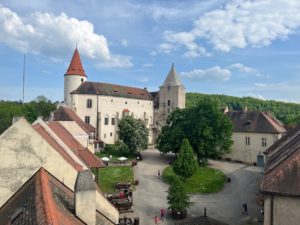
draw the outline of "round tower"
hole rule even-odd
[[[87,77],[83,68],[78,50],[77,47],[74,52],[73,56],[67,71],[64,76],[64,102],[67,106],[72,107],[72,102],[71,95],[70,93],[75,90],[79,87],[81,83],[87,81]]]

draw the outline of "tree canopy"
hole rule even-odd
[[[213,95],[198,93],[186,93],[186,107],[189,108],[197,105],[199,100],[207,99],[211,101],[219,102],[220,106],[224,107],[228,106],[230,111],[239,111],[246,107],[250,110],[256,110],[266,112],[271,112],[275,117],[281,121],[286,125],[296,125],[300,123],[300,104],[280,101],[270,100],[264,100],[251,97],[239,97],[213,94]]]
[[[167,125],[163,128],[158,140],[158,149],[163,152],[171,151],[177,153],[184,138],[188,139],[197,156],[198,162],[204,161],[210,157],[216,157],[229,152],[232,144],[231,135],[232,137],[232,124],[229,118],[220,111],[216,102],[205,100],[200,100],[196,106],[184,109],[178,109],[171,113],[167,121]]]
[[[169,208],[174,210],[181,211],[181,212],[185,210],[191,206],[190,197],[185,190],[183,184],[180,180],[177,180],[177,181],[173,183],[169,186],[167,200],[168,200]]]
[[[49,116],[51,112],[55,110],[56,106],[55,103],[52,102],[45,97],[43,96],[38,96],[37,98],[30,102],[24,104],[20,101],[0,101],[0,134],[8,128],[12,123],[12,121],[13,117],[18,116],[24,116],[30,123],[34,122],[37,118],[38,116],[47,117]]]
[[[125,143],[128,147],[130,151],[135,152],[138,150],[142,150],[147,148],[149,131],[146,127],[145,123],[142,120],[136,119],[131,116],[125,116],[119,121],[118,126],[118,131],[119,139]]]
[[[193,150],[189,143],[188,139],[185,138],[182,144],[177,158],[173,165],[173,170],[175,174],[179,176],[185,181],[186,179],[191,177],[196,171],[198,166],[196,161],[195,158]]]

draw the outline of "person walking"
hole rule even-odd
[[[160,179],[160,174],[161,176],[160,171],[159,169],[157,175],[158,175],[158,179]]]
[[[162,207],[160,211],[161,219],[163,219],[165,215],[165,209],[163,208]]]
[[[158,216],[155,216],[154,220],[155,224],[159,224],[160,220]]]

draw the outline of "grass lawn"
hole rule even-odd
[[[222,189],[224,185],[226,180],[226,176],[220,171],[212,168],[204,167],[198,167],[196,173],[190,178],[186,180],[185,184],[184,184],[187,192],[191,194],[198,193],[209,193],[218,192]],[[163,172],[162,175],[162,179],[166,182],[170,184],[173,182],[177,175],[173,172],[172,166],[168,166]]]
[[[131,166],[122,166],[118,167],[108,167],[99,169],[99,176],[98,183],[100,188],[102,192],[107,193],[112,193],[116,192],[114,187],[116,183],[121,182],[131,182],[133,185],[134,180],[134,176],[133,169]]]

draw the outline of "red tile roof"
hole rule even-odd
[[[121,97],[139,99],[152,101],[153,99],[151,93],[150,93],[145,89],[136,88],[132,87],[118,85],[106,83],[90,82],[83,82],[77,89],[71,92],[71,94],[84,94],[97,95],[110,96]]]
[[[96,130],[92,125],[88,124],[87,124],[73,111],[69,108],[64,106],[60,106],[54,113],[54,121],[75,121],[89,136],[90,132],[95,132]]]
[[[65,75],[79,75],[87,77],[86,76],[86,75],[82,65],[79,53],[77,47],[74,52],[73,56],[68,69]]]
[[[267,157],[263,178],[260,189],[261,192],[266,193],[276,194],[290,196],[300,196],[300,126],[294,130],[290,132],[276,142],[266,151]]]
[[[55,121],[51,122],[49,122],[48,125],[61,140],[79,157],[88,167],[93,168],[105,167],[105,164],[96,156],[86,148],[85,148],[67,131],[59,122]]]
[[[78,171],[82,171],[83,169],[81,165],[79,164],[67,153],[65,151],[47,132],[42,126],[38,124],[34,124],[32,127],[50,144],[64,159]]]
[[[74,215],[74,193],[62,183],[49,173],[45,169],[41,168],[0,208],[0,218],[1,224],[8,224],[12,225],[23,224],[48,224],[57,225],[61,224],[68,225],[84,225],[84,223]]]

